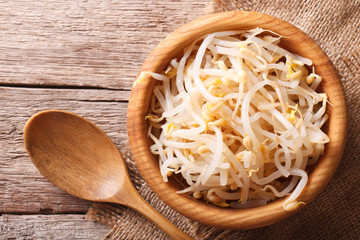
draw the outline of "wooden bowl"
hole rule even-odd
[[[140,71],[161,72],[174,57],[182,53],[184,47],[188,46],[195,39],[205,34],[218,31],[242,29],[251,29],[259,27],[273,31],[285,37],[282,41],[282,46],[288,50],[312,60],[317,73],[324,78],[319,88],[327,94],[332,105],[328,107],[327,112],[330,116],[326,130],[331,140],[325,147],[325,152],[311,173],[306,187],[302,192],[298,199],[308,204],[315,198],[330,180],[341,158],[344,149],[347,123],[345,98],[341,83],[330,60],[316,43],[302,31],[290,24],[274,17],[254,12],[239,12],[235,11],[208,15],[195,20],[179,28],[172,33],[157,46],[147,58]],[[282,206],[286,198],[282,198],[260,207],[245,209],[236,209],[222,208],[196,200],[190,196],[177,194],[176,191],[182,189],[175,180],[170,178],[169,182],[165,183],[160,173],[157,157],[152,154],[149,149],[151,142],[147,136],[148,125],[144,118],[148,113],[155,80],[148,76],[143,82],[139,82],[132,88],[128,109],[128,133],[132,153],[142,176],[152,189],[165,203],[184,216],[210,226],[229,229],[246,229],[259,227],[277,222],[291,215],[305,205],[300,206],[296,211],[290,212],[285,211]]]

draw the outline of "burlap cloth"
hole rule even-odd
[[[182,216],[164,204],[151,190],[139,174],[130,153],[123,153],[128,165],[131,177],[139,193],[156,209],[173,223],[196,239],[353,239],[360,239],[360,164],[359,160],[360,150],[360,128],[359,124],[360,100],[359,84],[360,76],[360,1],[356,0],[333,1],[321,0],[309,0],[305,1],[289,0],[278,0],[274,1],[266,0],[214,0],[207,11],[213,12],[235,10],[244,10],[261,12],[277,17],[293,24],[305,32],[319,44],[333,62],[341,78],[346,94],[348,109],[348,134],[346,147],[344,155],[336,172],[330,183],[315,200],[293,216],[273,225],[251,230],[235,231],[217,229],[194,222]],[[155,226],[135,211],[122,206],[98,203],[93,205],[88,214],[88,218],[106,223],[113,228],[104,239],[170,239]]]

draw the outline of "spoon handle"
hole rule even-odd
[[[128,201],[127,203],[121,202],[121,204],[125,205],[135,210],[147,218],[155,224],[163,231],[169,235],[169,236],[175,240],[193,240],[193,238],[188,235],[178,228],[167,219],[158,212],[148,203],[135,191],[132,195],[132,201]]]

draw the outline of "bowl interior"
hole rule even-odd
[[[282,47],[290,51],[312,60],[317,74],[322,75],[321,91],[327,94],[332,105],[328,107],[329,120],[325,128],[331,140],[325,147],[324,154],[312,170],[306,187],[301,194],[298,199],[306,203],[310,203],[325,186],[333,174],[340,160],[344,148],[346,133],[346,109],[344,93],[339,79],[331,62],[322,50],[311,38],[294,26],[277,18],[254,12],[245,12],[235,11],[215,14],[204,16],[177,29],[159,44],[147,58],[140,71],[161,72],[173,58],[182,54],[183,48],[199,37],[207,33],[226,30],[252,29],[258,27],[270,30],[284,36],[281,41]],[[156,81],[149,76],[145,81],[135,83],[131,93],[128,109],[128,132],[130,144],[133,155],[141,174],[152,189],[162,200],[175,210],[189,218],[211,226],[230,229],[246,229],[258,227],[274,223],[296,212],[287,212],[281,207],[286,198],[279,199],[264,206],[247,209],[224,209],[196,200],[189,196],[176,194],[176,191],[182,189],[181,180],[171,177],[168,183],[164,183],[159,170],[158,159],[148,150],[152,142],[147,136],[148,126],[145,117],[149,110],[149,106],[153,88]]]

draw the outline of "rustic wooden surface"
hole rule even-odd
[[[2,239],[74,239],[72,240],[81,239],[100,239],[104,237],[108,231],[108,226],[98,224],[90,221],[86,221],[83,214],[50,215],[19,215],[3,214],[0,219],[0,230]]]
[[[109,231],[108,227],[85,219],[85,213],[91,203],[71,196],[55,187],[44,178],[33,165],[26,153],[23,142],[23,128],[28,118],[36,112],[47,109],[60,109],[74,112],[91,120],[107,133],[121,151],[128,152],[128,144],[126,128],[126,119],[127,103],[132,82],[146,57],[155,46],[169,33],[182,24],[204,14],[209,0],[197,1],[136,0],[120,1],[100,0],[86,1],[28,1],[24,0],[14,1],[0,1],[0,226],[0,239],[100,239]]]

